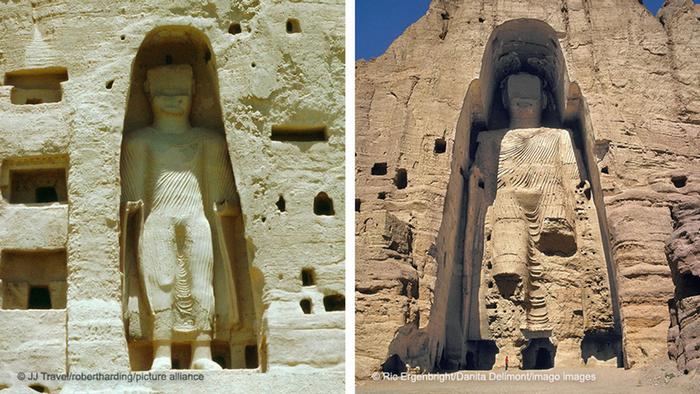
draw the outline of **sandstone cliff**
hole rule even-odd
[[[478,77],[486,42],[493,28],[512,18],[539,18],[554,28],[565,56],[569,79],[578,83],[588,104],[595,138],[595,155],[603,193],[619,300],[627,366],[633,367],[666,353],[666,335],[670,321],[666,301],[673,296],[674,288],[663,247],[673,231],[670,207],[687,197],[698,194],[700,178],[700,85],[698,36],[700,32],[700,7],[689,0],[668,1],[656,18],[635,0],[481,2],[433,0],[428,13],[404,32],[379,59],[357,62],[356,162],[357,286],[357,323],[370,322],[370,326],[358,328],[356,375],[364,379],[393,353],[412,364],[423,364],[427,350],[418,339],[439,330],[449,316],[431,314],[431,307],[443,301],[436,298],[439,272],[436,239],[443,218],[443,209],[452,160],[456,125],[469,83]],[[405,254],[390,254],[386,225],[370,225],[386,215],[404,222],[411,230],[411,246]],[[406,281],[418,289],[410,292],[399,291]],[[407,331],[415,332],[414,337],[402,335]]]
[[[226,367],[250,371],[223,370],[209,375],[196,391],[215,391],[214,387],[238,387],[248,391],[278,391],[281,386],[302,391],[341,390],[344,366],[344,124],[344,5],[340,0],[318,2],[275,0],[76,1],[54,0],[0,1],[0,71],[6,79],[0,89],[0,246],[2,267],[15,260],[25,273],[48,261],[45,251],[60,252],[56,266],[62,267],[63,304],[53,303],[50,310],[27,309],[27,305],[0,306],[0,371],[0,386],[25,391],[30,383],[16,380],[19,371],[45,371],[50,373],[142,370],[149,367],[150,351],[139,353],[127,341],[122,313],[122,273],[120,267],[120,153],[125,129],[135,126],[132,121],[150,110],[142,90],[145,68],[172,63],[193,65],[197,82],[191,121],[194,126],[210,128],[225,136],[242,210],[241,221],[234,225],[236,267],[249,267],[249,275],[234,274],[237,287],[250,290],[234,300],[216,299],[216,303],[240,303],[242,325],[253,328],[255,337],[235,349],[226,344],[214,348],[214,356]],[[124,391],[123,382],[84,381],[45,382],[49,392]],[[129,386],[134,391],[178,391],[157,382]],[[28,278],[11,277],[4,269],[0,274],[0,288],[13,290],[11,284]],[[298,129],[314,131],[312,141],[293,139]],[[15,183],[32,198],[16,201]],[[198,72],[204,64],[210,76]],[[27,175],[19,181],[14,172]],[[45,197],[47,189],[58,195]],[[329,372],[316,376],[321,367]],[[288,137],[275,135],[281,129]]]

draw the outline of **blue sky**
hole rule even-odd
[[[356,0],[356,59],[370,59],[378,56],[385,52],[388,47],[404,30],[427,12],[430,0]],[[644,5],[655,15],[664,0],[643,0]],[[699,0],[693,0],[698,4]]]

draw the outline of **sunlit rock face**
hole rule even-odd
[[[689,41],[699,31],[698,6],[682,0],[667,2],[656,19],[638,2],[514,2],[503,8],[499,2],[433,1],[427,14],[402,34],[379,59],[357,62],[357,321],[368,322],[356,332],[356,375],[365,378],[398,356],[403,365],[419,366],[423,370],[502,368],[506,355],[512,366],[556,365],[639,367],[667,355],[668,299],[674,296],[674,287],[664,247],[674,228],[669,208],[698,192],[699,50]],[[542,111],[540,128],[512,129],[499,86],[505,76],[520,72],[534,74],[542,80],[549,106]],[[532,181],[558,190],[552,203],[535,197],[538,193],[507,192],[510,188],[496,181],[501,174],[498,163],[526,172],[517,159],[536,146],[557,146],[559,150],[531,150],[546,181]],[[495,262],[484,260],[495,252],[536,262],[534,280],[532,265],[511,264],[511,268],[496,272]],[[378,216],[390,217],[410,230],[410,237],[399,241]],[[526,214],[545,204],[563,210],[552,221]],[[509,286],[499,286],[499,275],[512,286],[516,308],[505,308]],[[573,150],[577,171],[567,171],[567,155]],[[492,233],[508,234],[501,246]],[[411,244],[395,254],[390,245]],[[532,28],[536,22],[516,21],[525,18],[541,22],[542,28]],[[553,171],[543,157],[562,167]],[[526,35],[521,23],[532,23]]]
[[[117,2],[4,2],[1,6],[0,71],[5,79],[0,91],[0,362],[0,386],[26,390],[32,382],[16,380],[17,371],[80,372],[191,369],[206,374],[201,392],[235,386],[246,391],[269,391],[281,387],[317,387],[326,391],[344,384],[344,2],[282,2],[262,0],[203,2],[186,0]],[[123,391],[125,382],[39,382],[52,392]],[[177,391],[177,381],[129,383],[128,391]]]
[[[700,368],[700,344],[697,333],[700,325],[700,199],[696,199],[682,202],[672,208],[673,232],[666,245],[666,250],[675,288],[675,296],[669,300],[669,309],[671,320],[668,336],[668,346],[669,357],[677,362],[678,369],[686,373]]]

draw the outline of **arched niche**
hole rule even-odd
[[[226,271],[231,271],[236,297],[229,297],[216,282],[214,288],[216,317],[211,347],[213,360],[226,369],[265,369],[266,351],[263,338],[259,335],[259,324],[263,307],[258,290],[262,287],[262,276],[250,266],[251,255],[248,249],[242,215],[232,216],[222,216],[219,224],[226,252],[221,244],[215,247],[214,282],[221,281]],[[187,64],[192,67],[194,84],[190,122],[193,127],[204,128],[225,135],[221,108],[215,55],[208,38],[204,33],[190,26],[172,25],[156,27],[145,35],[132,64],[123,132],[124,137],[152,124],[151,107],[144,86],[148,69],[169,64]],[[148,318],[141,313],[135,320],[132,313],[125,326],[132,370],[148,370],[151,364],[153,350],[147,335]],[[183,344],[173,343],[173,364],[187,368],[191,354]],[[124,252],[125,244],[138,242],[127,237],[122,239],[122,272],[132,256],[128,251]],[[226,306],[234,303],[237,310],[238,320],[232,319]],[[126,306],[131,295],[132,289],[124,289]],[[129,223],[128,228],[122,223],[122,234],[131,230],[133,226]],[[132,284],[137,279],[133,270],[129,274]],[[226,160],[230,160],[226,146]],[[210,222],[213,231],[215,224]],[[235,163],[231,166],[235,172]]]
[[[466,367],[465,355],[472,341],[489,339],[490,334],[480,293],[484,285],[480,279],[487,264],[482,267],[481,261],[474,263],[465,257],[471,247],[476,249],[475,255],[483,257],[482,242],[487,237],[483,232],[483,212],[472,207],[492,203],[493,193],[487,195],[478,189],[482,184],[479,171],[473,173],[479,133],[508,128],[508,114],[503,105],[499,92],[502,81],[510,74],[524,72],[539,76],[544,82],[549,105],[543,112],[542,126],[569,130],[573,138],[573,145],[580,153],[577,162],[581,176],[590,183],[590,193],[595,205],[595,216],[599,226],[608,277],[614,322],[613,336],[624,344],[615,272],[611,255],[603,195],[600,183],[600,174],[594,154],[595,138],[587,104],[578,84],[570,81],[558,33],[543,21],[532,19],[513,19],[495,27],[487,42],[483,55],[479,77],[470,82],[456,126],[449,180],[443,208],[442,222],[437,236],[436,251],[438,269],[435,298],[428,329],[430,340],[430,359],[434,369],[453,369]],[[624,348],[616,355],[624,366]]]
[[[494,128],[495,118],[491,115],[499,108],[500,100],[498,96],[499,86],[503,79],[509,75],[519,71],[535,74],[545,81],[555,108],[551,110],[560,121],[564,121],[569,85],[569,79],[563,54],[560,47],[557,35],[553,28],[543,21],[534,19],[515,19],[501,24],[494,29],[487,43],[483,56],[479,77],[480,85],[480,97],[483,110],[483,120],[490,128]]]
[[[188,64],[192,66],[195,80],[195,89],[190,120],[192,125],[218,131],[224,133],[224,127],[220,102],[216,62],[208,37],[200,31],[190,26],[171,25],[156,27],[147,34],[141,44],[132,65],[131,74],[131,80],[124,123],[124,133],[150,125],[152,120],[152,116],[147,95],[144,89],[144,83],[146,79],[146,70],[153,67],[169,64]]]

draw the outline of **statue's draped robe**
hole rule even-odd
[[[497,177],[497,192],[493,207],[494,229],[498,229],[501,221],[520,220],[527,228],[527,240],[521,244],[511,239],[504,239],[503,234],[494,234],[494,271],[499,272],[499,254],[513,253],[513,249],[519,248],[525,251],[525,259],[521,262],[524,266],[526,289],[530,306],[527,316],[527,322],[530,327],[543,327],[549,322],[544,294],[539,284],[542,274],[542,270],[535,257],[535,248],[542,250],[541,241],[543,234],[564,233],[569,235],[569,242],[575,243],[573,212],[574,188],[579,179],[576,161],[570,135],[566,130],[540,128],[536,129],[516,129],[506,133],[501,143]]]
[[[466,264],[493,265],[494,277],[522,280],[526,299],[529,306],[523,324],[534,330],[547,329],[549,321],[545,295],[539,284],[542,273],[540,265],[534,257],[536,250],[564,254],[575,252],[576,244],[574,213],[576,185],[582,181],[570,132],[562,129],[542,128],[497,130],[480,133],[474,166],[470,172],[469,222],[465,242]],[[483,301],[484,290],[481,285],[480,268],[475,267],[469,283],[465,283],[467,289],[483,289],[467,293],[465,323],[468,339],[489,338],[488,320]],[[566,251],[551,251],[552,244],[565,246]],[[553,233],[559,235],[546,245],[544,241]],[[495,185],[484,185],[490,179],[495,179]],[[498,157],[498,161],[491,161],[492,157]],[[480,192],[485,186],[486,194]]]
[[[171,339],[173,332],[190,333],[208,332],[215,326],[230,329],[238,324],[238,310],[234,283],[231,277],[230,261],[223,261],[230,254],[221,251],[222,242],[215,204],[224,200],[237,201],[233,173],[226,149],[225,136],[206,129],[194,128],[182,135],[163,133],[149,127],[125,135],[121,172],[122,176],[123,230],[122,253],[125,278],[125,317],[128,321],[130,339]]]

